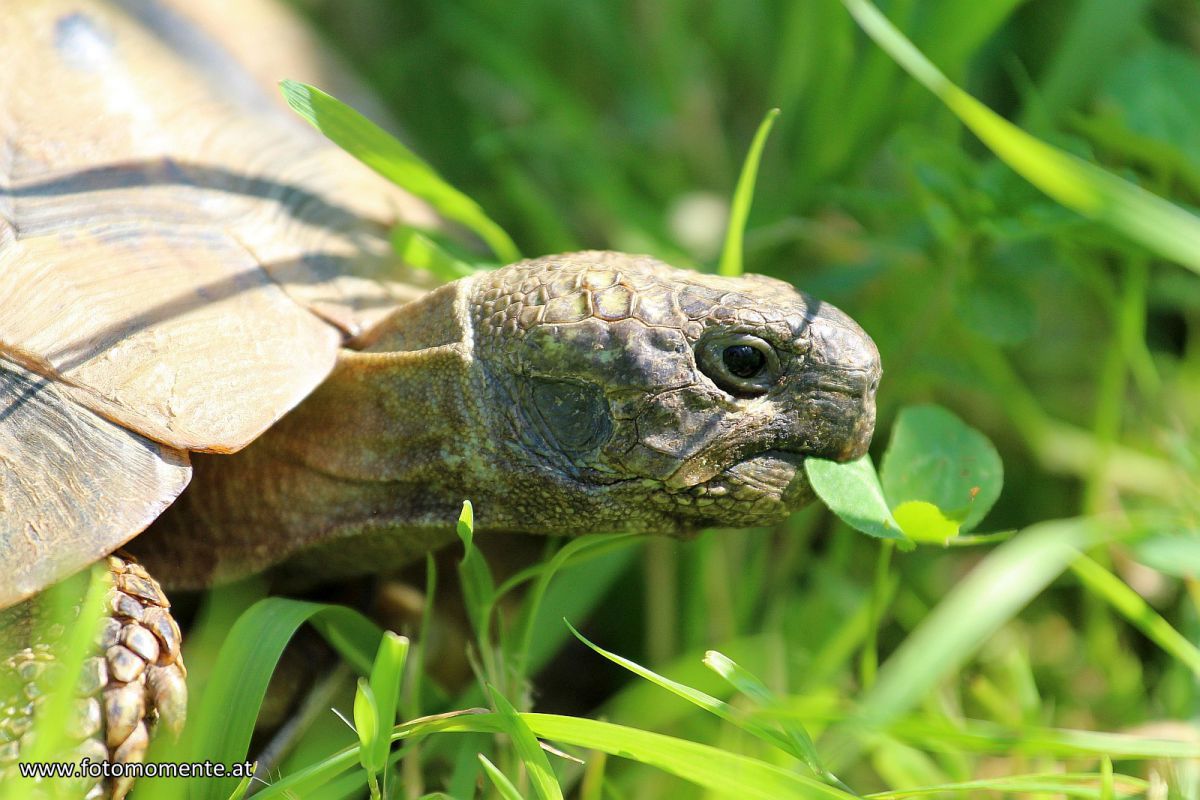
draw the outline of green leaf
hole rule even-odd
[[[968,426],[951,413],[937,406],[912,406],[901,410],[880,469],[883,491],[893,509],[909,501],[921,501],[935,505],[946,518],[959,521],[962,530],[970,530],[983,518],[999,496],[1003,478],[1002,464],[993,444],[982,434]],[[935,520],[926,515],[912,521],[937,525]]]
[[[464,546],[464,557],[471,554],[473,546],[473,505],[469,500],[465,500],[456,525],[456,532]]]
[[[504,800],[523,800],[518,790],[508,778],[484,755],[481,753],[477,755],[485,772]]]
[[[1155,535],[1130,543],[1130,547],[1136,560],[1145,565],[1165,574],[1180,578],[1200,579],[1200,529],[1183,533]]]
[[[892,515],[870,456],[865,455],[859,459],[842,464],[812,457],[805,459],[805,469],[814,491],[835,514],[853,528],[876,538],[895,540],[912,547],[900,525]]]
[[[490,684],[488,688],[492,701],[498,712],[498,716],[515,749],[517,754],[525,766],[537,796],[541,800],[563,800],[562,792],[544,751],[540,743],[513,706]]]
[[[471,229],[489,246],[500,260],[507,263],[519,260],[521,255],[510,237],[471,199],[448,183],[429,165],[400,142],[358,112],[317,88],[293,80],[284,80],[280,84],[285,100],[292,109],[337,145],[381,175],[407,191],[427,201],[440,214]]]
[[[380,730],[385,732],[390,730],[395,723],[401,685],[410,644],[408,639],[391,631],[384,631],[371,672],[369,685],[376,702],[376,707]],[[373,740],[370,762],[376,772],[382,771],[387,762],[391,739],[386,735],[380,735]]]
[[[489,568],[481,553],[473,545],[473,506],[469,500],[463,502],[463,508],[456,526],[457,533],[464,546],[464,554],[458,568],[460,580],[469,618],[481,644],[481,652],[486,657],[492,648],[486,643],[490,640],[489,621],[495,595],[494,582]]]
[[[375,762],[373,755],[376,751],[376,743],[380,736],[380,718],[378,706],[368,680],[360,677],[357,681],[356,691],[353,704],[353,718],[360,745],[360,762],[369,773],[377,774],[381,770],[383,765]]]
[[[726,235],[717,270],[720,275],[737,276],[743,274],[743,242],[745,225],[749,214],[762,153],[767,137],[780,111],[777,107],[768,111],[756,132],[745,160],[734,192]]]
[[[946,544],[959,534],[960,526],[957,521],[947,518],[936,505],[922,501],[906,501],[897,506],[893,511],[893,515],[907,536],[919,542]]]
[[[1200,218],[1164,199],[1087,162],[1043,142],[1010,123],[948,80],[869,0],[841,0],[866,33],[900,65],[941,100],[993,152],[1020,175],[1061,204],[1117,230],[1162,257],[1200,273]]]

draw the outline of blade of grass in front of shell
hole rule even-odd
[[[445,181],[432,167],[394,137],[353,109],[319,89],[293,80],[284,80],[280,85],[285,99],[291,108],[341,148],[390,181],[430,203],[437,212],[446,218],[462,224],[477,234],[493,251],[500,260],[506,263],[520,260],[520,253],[509,235],[483,211],[475,201]]]

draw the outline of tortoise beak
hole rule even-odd
[[[805,454],[842,462],[857,459],[866,453],[873,435],[876,416],[876,393],[882,372],[878,348],[863,329],[841,312],[827,305],[812,321],[809,330],[813,344],[801,396],[805,399],[815,435],[806,437],[802,450]]]

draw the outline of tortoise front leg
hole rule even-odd
[[[99,637],[75,688],[77,694],[67,733],[79,743],[73,755],[96,762],[130,763],[143,761],[151,738],[159,726],[177,734],[184,724],[187,704],[186,672],[180,652],[181,636],[160,586],[134,558],[121,554],[109,556],[106,565],[112,578]],[[54,645],[63,632],[61,624],[38,625],[36,598],[0,614],[0,632],[14,651],[0,662],[0,685],[7,690],[0,699],[0,779],[18,774],[17,761],[29,755],[36,712],[46,693],[66,684],[55,674]],[[91,798],[123,798],[134,783],[130,778],[107,782],[80,781],[81,795]]]

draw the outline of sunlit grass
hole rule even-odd
[[[1005,488],[988,517],[966,526],[1001,535],[954,538],[972,547],[898,549],[858,534],[825,510],[806,510],[775,531],[708,531],[692,542],[657,542],[647,582],[636,575],[646,542],[592,536],[551,547],[544,559],[511,576],[483,558],[464,515],[458,587],[427,585],[427,600],[464,592],[476,681],[452,688],[423,648],[435,615],[430,605],[403,667],[384,669],[398,687],[399,723],[384,767],[378,757],[387,716],[375,687],[381,631],[350,612],[232,592],[214,592],[188,647],[194,698],[190,754],[215,760],[241,761],[278,650],[305,619],[315,620],[375,697],[375,731],[354,730],[323,713],[266,781],[261,797],[369,797],[372,773],[391,796],[654,798],[733,797],[1194,798],[1200,745],[1196,644],[1200,639],[1200,458],[1200,284],[1165,258],[1195,267],[1195,103],[1171,92],[1172,74],[1129,64],[1154,44],[1197,58],[1181,31],[1200,24],[1200,12],[1183,4],[1091,0],[1064,7],[1043,2],[904,0],[883,7],[911,48],[863,2],[846,1],[958,117],[863,36],[838,0],[718,5],[698,16],[668,3],[615,8],[432,2],[364,7],[359,36],[387,30],[389,48],[357,46],[352,54],[393,101],[417,152],[473,198],[466,225],[485,209],[514,235],[475,228],[499,258],[560,250],[586,245],[648,251],[693,266],[713,263],[674,229],[669,211],[695,191],[719,203],[731,195],[763,108],[782,106],[749,214],[749,193],[739,191],[735,245],[750,269],[780,276],[849,311],[879,342],[885,367],[875,464],[903,407],[936,401],[988,436],[1004,459]],[[417,232],[397,232],[398,251],[450,280],[475,268]],[[924,523],[898,519],[889,485],[862,461],[860,484],[879,491],[873,514],[900,532]],[[228,798],[237,781],[145,786],[137,797],[186,788],[193,797]],[[331,704],[353,722],[355,680]],[[947,521],[965,521],[962,507],[929,499]],[[533,747],[536,736],[585,764]],[[572,640],[565,616],[599,652]],[[1132,98],[1124,87],[1141,74],[1145,92]],[[604,673],[610,658],[632,673]]]

